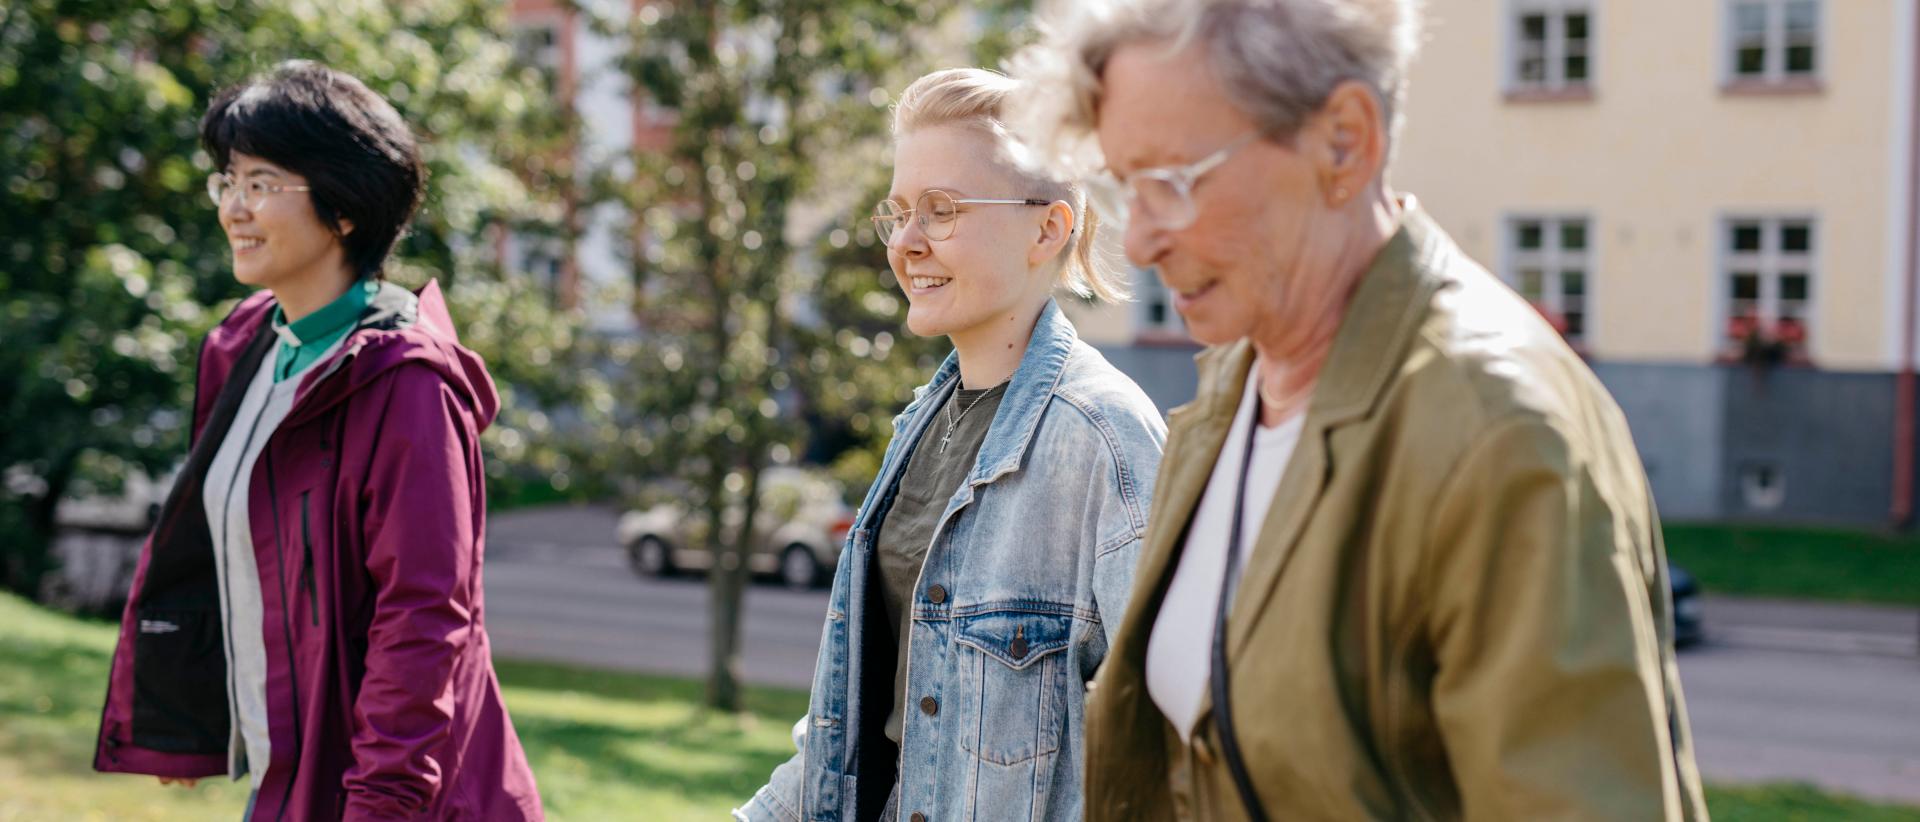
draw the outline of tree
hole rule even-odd
[[[655,3],[642,7],[623,29],[633,45],[627,68],[637,89],[678,116],[671,145],[660,155],[640,158],[633,176],[615,187],[640,217],[646,237],[634,262],[643,337],[620,356],[631,379],[620,393],[637,474],[677,476],[690,487],[690,505],[705,517],[715,563],[710,578],[711,658],[707,701],[720,710],[739,709],[739,629],[750,535],[757,529],[761,471],[826,439],[856,454],[852,474],[878,466],[873,456],[891,433],[888,421],[944,351],[944,342],[903,339],[904,300],[890,282],[882,250],[866,224],[870,206],[885,190],[889,93],[931,68],[929,43],[997,17],[974,9],[947,14],[930,5],[886,0],[733,0],[723,3]]]
[[[857,145],[883,122],[883,74],[897,64],[920,14],[902,3],[746,0],[732,3],[648,5],[633,17],[630,70],[638,88],[679,117],[669,150],[643,159],[630,191],[654,247],[635,267],[643,319],[650,341],[632,362],[631,407],[652,435],[640,446],[641,468],[668,469],[690,482],[692,509],[704,512],[716,562],[710,578],[711,657],[708,702],[723,710],[739,710],[738,649],[748,541],[755,528],[762,468],[800,443],[792,340],[809,277],[794,255],[806,240],[795,209],[823,195],[817,159]]]
[[[228,250],[204,188],[211,161],[197,146],[197,122],[213,92],[290,58],[314,58],[355,75],[390,98],[422,136],[431,174],[426,204],[390,273],[410,286],[439,277],[473,346],[487,357],[513,411],[487,435],[490,452],[540,451],[539,402],[579,405],[584,370],[566,367],[575,321],[537,298],[538,287],[488,259],[487,232],[503,225],[559,231],[557,193],[567,180],[551,160],[566,143],[569,122],[550,102],[539,73],[516,63],[507,42],[505,4],[489,0],[432,0],[395,4],[363,0],[122,0],[16,0],[0,6],[0,240],[0,469],[0,584],[31,593],[46,570],[56,504],[91,468],[110,477],[132,465],[160,473],[185,452],[197,341],[245,291],[229,275]],[[514,466],[494,460],[502,476]]]

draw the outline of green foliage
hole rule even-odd
[[[811,361],[839,359],[841,351],[812,349],[805,315],[818,311],[822,266],[805,251],[848,222],[840,217],[868,187],[837,178],[835,160],[872,169],[885,128],[886,80],[912,50],[914,33],[937,19],[929,6],[877,0],[851,3],[820,0],[736,0],[709,4],[651,3],[624,20],[602,22],[632,43],[625,67],[638,90],[677,117],[667,149],[641,157],[632,177],[597,189],[625,201],[649,237],[635,257],[635,292],[644,338],[613,348],[613,359],[630,377],[619,393],[631,475],[683,480],[689,509],[703,512],[719,543],[713,580],[714,648],[710,700],[718,707],[737,708],[738,617],[745,573],[743,534],[753,531],[763,467],[796,459],[808,436]],[[720,528],[729,507],[745,511],[744,528]],[[892,393],[887,386],[859,386],[862,390]]]
[[[890,421],[950,349],[944,339],[915,338],[905,328],[906,305],[867,220],[873,202],[885,197],[890,177],[889,104],[919,74],[956,64],[991,64],[1010,47],[1025,4],[1003,0],[961,10],[883,0],[856,3],[761,0],[694,7],[659,2],[642,9],[625,31],[634,44],[627,67],[637,86],[678,116],[668,151],[643,158],[629,183],[608,187],[639,214],[650,240],[634,261],[639,310],[650,337],[619,352],[633,378],[620,400],[633,414],[624,437],[638,455],[633,474],[673,474],[702,488],[724,488],[724,475],[770,462],[812,460],[834,463],[851,496],[862,493],[892,431]]]
[[[425,207],[389,274],[409,286],[440,278],[470,343],[488,359],[513,408],[571,400],[577,393],[576,369],[561,368],[574,321],[549,309],[537,285],[487,265],[489,225],[559,228],[555,193],[565,172],[549,160],[569,132],[537,71],[516,64],[506,37],[505,4],[489,0],[428,0],[396,4],[365,0],[19,0],[0,5],[0,259],[0,437],[0,526],[0,583],[30,591],[47,565],[42,550],[57,502],[92,453],[162,472],[185,452],[197,342],[245,291],[229,275],[227,245],[203,191],[211,161],[197,147],[197,122],[213,92],[290,58],[313,58],[358,76],[393,100],[424,140],[431,178]],[[509,442],[540,439],[531,419],[509,416],[488,438],[500,474],[536,457]]]
[[[887,187],[889,104],[899,89],[923,72],[968,60],[963,50],[948,45],[1002,29],[1010,2],[963,9],[888,0],[734,0],[711,4],[650,3],[624,21],[602,23],[633,44],[624,67],[638,89],[677,117],[667,150],[641,158],[630,179],[610,174],[594,189],[639,213],[646,238],[635,258],[636,306],[645,336],[612,352],[631,379],[617,392],[626,419],[620,435],[633,477],[670,477],[686,482],[688,507],[705,512],[713,535],[752,533],[761,470],[771,464],[845,457],[837,474],[855,495],[871,480],[846,466],[872,466],[892,429],[888,422],[944,353],[945,342],[904,338],[905,306],[865,218]],[[714,669],[710,682],[713,705],[732,708],[744,546],[716,543],[720,572],[713,574]],[[747,511],[745,529],[718,528],[729,508]]]

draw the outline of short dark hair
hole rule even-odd
[[[310,60],[281,62],[271,72],[218,93],[200,124],[201,140],[219,170],[229,169],[233,152],[257,156],[306,178],[315,210],[322,222],[339,234],[341,219],[351,221],[354,230],[341,239],[349,262],[360,277],[381,277],[384,261],[407,228],[422,199],[427,174],[415,136],[391,104],[354,77]]]

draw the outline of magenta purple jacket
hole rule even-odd
[[[417,819],[522,820],[544,817],[533,776],[501,698],[483,619],[484,474],[479,438],[498,410],[498,395],[480,357],[460,346],[436,283],[416,294],[385,283],[337,354],[307,370],[290,414],[272,435],[250,478],[249,513],[263,597],[271,755],[254,810],[255,820]],[[205,474],[234,417],[250,376],[277,343],[268,321],[275,303],[264,290],[243,301],[208,337],[200,351],[190,455],[139,558],[112,665],[94,762],[97,771],[203,778],[227,773],[230,732],[226,663],[212,543],[200,493]]]

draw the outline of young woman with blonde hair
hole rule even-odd
[[[1128,596],[1166,427],[1145,394],[1079,337],[1052,297],[1061,288],[1094,299],[1124,299],[1124,288],[1094,251],[1096,220],[1077,186],[1022,169],[999,112],[1020,87],[1004,76],[977,68],[928,74],[906,89],[894,110],[893,188],[872,217],[894,274],[909,301],[908,327],[914,334],[947,336],[955,349],[895,421],[895,434],[839,561],[816,668],[809,715],[795,727],[797,752],[735,816],[751,820],[1078,819],[1085,685],[1103,660]]]

